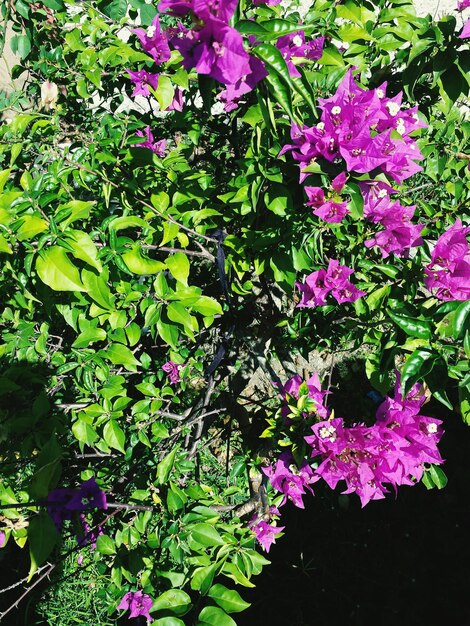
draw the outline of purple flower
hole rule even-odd
[[[316,406],[316,414],[325,420],[329,415],[329,410],[324,404],[324,398],[330,392],[321,390],[321,384],[317,373],[316,372],[305,382],[307,389],[308,397],[313,400]],[[300,375],[296,374],[283,385],[277,384],[283,398],[287,402],[287,395],[299,400],[299,391],[301,386],[304,382]],[[287,417],[289,413],[289,409],[288,406],[283,406],[282,411],[282,416]]]
[[[70,499],[65,505],[66,509],[71,510],[81,511],[92,508],[107,509],[106,493],[99,488],[94,477],[80,484],[78,491],[74,490],[73,494]]]
[[[251,73],[249,62],[250,58],[243,45],[243,40],[239,32],[221,20],[210,17],[199,30],[191,30],[172,38],[171,43],[183,55],[183,65],[185,69],[195,68],[198,73],[210,76],[219,82],[228,85],[233,85]]]
[[[182,90],[178,87],[176,87],[173,99],[171,103],[167,108],[167,111],[171,111],[173,110],[181,112],[183,109],[183,94]]]
[[[284,504],[288,497],[298,508],[304,508],[303,497],[307,490],[313,493],[310,485],[319,480],[319,476],[315,476],[310,466],[307,462],[303,462],[298,469],[290,452],[284,452],[276,462],[275,467],[263,467],[262,470],[269,479],[274,488],[284,494],[284,498],[281,504]]]
[[[60,532],[64,521],[71,520],[73,511],[81,511],[93,508],[107,509],[107,505],[105,492],[100,489],[96,483],[95,478],[91,477],[88,481],[83,482],[78,489],[62,488],[55,489],[49,492],[46,503],[48,513],[51,517]]]
[[[168,377],[170,381],[170,383],[175,384],[180,381],[180,369],[184,367],[184,364],[177,364],[170,360],[162,366],[162,370],[167,373],[168,373]]]
[[[232,18],[239,0],[193,0],[193,11],[201,20],[206,21],[215,18],[226,23]]]
[[[342,418],[335,418],[317,423],[312,426],[312,435],[304,438],[312,449],[312,457],[317,458],[318,466],[314,473],[324,479],[331,488],[335,488],[340,481],[345,481],[346,487],[343,493],[358,493],[363,507],[371,500],[383,498],[388,491],[386,484],[391,485],[395,491],[398,485],[411,485],[422,477],[425,462],[439,464],[443,462],[437,447],[443,431],[440,420],[420,415],[420,410],[425,398],[417,384],[403,400],[402,396],[399,377],[397,376],[394,398],[388,397],[378,408],[376,414],[376,423],[372,426],[357,424],[349,427],[345,425]]]
[[[470,19],[468,19],[465,23],[463,28],[461,32],[458,37],[463,39],[468,38],[470,38]]]
[[[133,30],[140,40],[143,50],[153,58],[156,63],[161,64],[169,60],[171,55],[171,52],[168,43],[168,39],[166,34],[162,32],[158,16],[157,14],[152,22],[151,26],[146,30],[139,28]]]
[[[151,597],[139,590],[136,592],[126,592],[117,608],[119,610],[130,610],[129,618],[133,618],[141,616],[146,617],[148,623],[154,620],[153,619],[149,612],[153,604]]]
[[[136,137],[144,137],[147,139],[143,142],[141,142],[130,144],[130,145],[149,149],[155,154],[160,157],[164,156],[166,150],[167,144],[165,139],[155,141],[153,135],[151,131],[150,126],[147,126],[144,131],[136,131]]]
[[[279,4],[283,1],[281,0],[252,0],[252,4],[255,6],[259,6],[265,4],[269,6],[274,6]]]
[[[323,269],[314,272],[307,276],[304,284],[295,283],[303,295],[301,301],[297,306],[300,308],[321,306],[325,304],[327,295],[331,293],[338,303],[353,302],[365,295],[365,292],[359,290],[348,280],[348,276],[353,275],[353,270],[339,264],[337,260],[330,259],[327,271]]]
[[[288,67],[290,75],[298,78],[300,74],[291,59],[295,57],[299,59],[302,58],[312,60],[317,60],[321,58],[323,51],[324,37],[320,37],[310,42],[306,42],[304,31],[301,30],[281,37],[277,40],[276,45],[284,58]]]
[[[470,227],[463,227],[461,222],[458,218],[455,223],[438,239],[431,254],[431,263],[425,266],[425,286],[430,290],[435,292],[436,297],[444,301],[453,300],[464,301],[470,299],[470,246],[467,240],[467,236],[470,231]]]
[[[162,0],[158,5],[158,10],[161,14],[168,11],[171,15],[181,17],[185,15],[190,12],[193,8],[192,2],[185,0]]]
[[[249,61],[250,73],[246,76],[242,76],[235,84],[227,84],[225,89],[217,97],[225,104],[224,109],[227,113],[238,107],[238,100],[245,94],[252,90],[257,84],[261,80],[267,76],[267,72],[262,62],[255,57],[250,56]]]
[[[281,149],[280,155],[289,150],[301,169],[301,183],[308,174],[308,166],[320,156],[331,162],[343,157],[347,170],[365,174],[379,167],[399,183],[421,169],[415,162],[423,158],[414,140],[410,137],[410,133],[426,125],[417,116],[416,108],[403,109],[401,105],[402,93],[390,99],[385,96],[385,84],[379,88],[365,91],[355,83],[351,70],[349,70],[334,95],[329,98],[318,98],[319,106],[322,111],[320,122],[315,127],[303,127],[293,126],[291,130],[292,144],[288,144]],[[392,130],[399,135],[400,139],[391,137]],[[287,49],[283,53],[289,57],[289,53]]]
[[[136,97],[137,95],[141,95],[146,97],[150,95],[149,86],[153,89],[157,89],[158,84],[159,74],[151,74],[144,70],[136,71],[126,70],[130,77],[131,81],[135,84],[135,88],[132,94],[132,97]]]
[[[80,520],[82,531],[80,534],[77,534],[77,541],[78,545],[82,547],[90,544],[92,548],[96,548],[96,542],[99,536],[103,534],[103,530],[101,525],[98,525],[95,529],[91,530],[89,525],[87,522],[85,515],[82,512],[80,515]]]
[[[0,548],[3,548],[6,542],[6,534],[2,531],[0,531]]]
[[[285,527],[279,527],[276,525],[270,524],[265,520],[256,515],[252,519],[249,524],[250,529],[254,532],[257,540],[266,552],[269,552],[271,546],[275,541],[276,536],[283,531]],[[279,513],[275,507],[270,507],[270,515],[278,515]]]
[[[47,499],[47,511],[54,523],[57,529],[60,531],[64,521],[71,519],[71,510],[67,507],[76,490],[68,488],[58,488],[49,492]]]

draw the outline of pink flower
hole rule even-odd
[[[283,385],[277,384],[283,398],[287,402],[287,395],[299,400],[299,391],[302,384],[306,384],[308,397],[313,400],[316,406],[316,414],[325,420],[329,415],[329,410],[324,404],[324,398],[330,392],[321,390],[321,384],[317,373],[315,372],[305,383],[298,373]],[[282,416],[287,417],[289,413],[289,409],[288,406],[283,406],[282,411]]]
[[[329,98],[318,98],[319,106],[322,111],[320,121],[314,128],[293,126],[290,133],[294,143],[285,146],[281,149],[280,154],[290,150],[294,159],[299,162],[302,182],[309,173],[303,170],[320,156],[331,162],[343,157],[347,170],[365,174],[379,167],[399,183],[421,169],[415,162],[423,157],[410,133],[426,125],[417,117],[416,108],[404,109],[401,104],[402,94],[387,99],[385,93],[386,84],[376,89],[364,90],[355,83],[351,70],[349,70],[334,95]],[[391,137],[392,130],[401,135],[400,139]]]
[[[459,33],[459,38],[465,39],[466,38],[470,38],[470,19],[468,19],[465,23],[463,28],[460,34]]]
[[[117,608],[119,610],[130,610],[129,618],[134,618],[140,616],[146,617],[148,623],[154,620],[149,613],[149,611],[152,607],[153,603],[151,597],[139,590],[136,592],[126,592]]]
[[[270,466],[262,468],[263,473],[268,477],[273,487],[285,495],[282,504],[284,504],[288,497],[298,508],[304,508],[303,497],[307,490],[313,493],[310,485],[320,479],[314,474],[310,466],[307,462],[303,462],[298,468],[290,452],[284,452],[277,461],[274,468]]]
[[[457,4],[457,8],[459,11],[463,11],[465,9],[470,7],[470,0],[458,0]]]
[[[365,295],[365,292],[359,290],[349,281],[347,277],[353,274],[353,270],[339,264],[337,260],[330,259],[328,269],[318,270],[307,276],[304,284],[296,283],[302,294],[301,302],[296,306],[300,308],[321,306],[325,304],[327,295],[331,293],[338,303],[353,302]]]
[[[204,21],[204,25],[198,30],[189,30],[182,36],[180,34],[172,38],[171,43],[183,55],[183,65],[185,69],[195,68],[199,74],[207,75],[226,85],[232,85],[251,73],[249,62],[249,54],[245,51],[240,33],[220,19],[210,17]]]
[[[135,143],[130,145],[148,149],[158,156],[163,157],[165,153],[167,144],[165,139],[155,141],[149,125],[147,126],[144,131],[136,131],[136,137],[144,137],[147,139],[143,142]]]
[[[159,74],[151,74],[144,70],[136,71],[126,70],[130,77],[131,81],[135,84],[135,88],[132,94],[132,97],[139,95],[146,97],[150,95],[149,86],[156,91],[158,84]]]
[[[429,290],[434,291],[437,298],[446,301],[452,300],[463,301],[470,299],[470,246],[467,240],[467,236],[470,231],[470,227],[463,227],[461,222],[459,218],[438,240],[431,254],[431,263],[425,266],[425,285]]]
[[[0,531],[0,548],[3,548],[6,542],[6,534],[2,531]]]
[[[184,367],[184,364],[177,364],[170,360],[162,366],[162,370],[167,373],[171,384],[177,384],[180,380],[180,369]]]
[[[443,460],[437,448],[443,431],[440,420],[420,415],[421,406],[425,398],[417,384],[403,400],[398,375],[393,398],[388,397],[378,408],[376,414],[376,423],[370,427],[360,424],[347,427],[342,418],[335,418],[317,423],[312,426],[312,435],[304,438],[312,449],[312,455],[319,464],[314,473],[323,478],[331,488],[335,488],[340,481],[345,481],[346,487],[343,493],[358,493],[363,507],[371,500],[383,498],[388,491],[387,484],[392,486],[395,491],[398,485],[411,485],[422,477],[425,463],[441,464]]]
[[[285,527],[281,527],[271,524],[271,525],[266,521],[258,516],[255,515],[252,519],[249,524],[250,529],[254,532],[257,540],[267,553],[275,542],[276,536],[283,531]],[[270,511],[273,514],[279,514],[276,508],[271,506]]]
[[[168,44],[168,38],[165,32],[162,32],[158,16],[157,14],[152,22],[151,26],[146,30],[139,28],[133,30],[140,40],[142,47],[149,55],[153,57],[154,61],[159,64],[169,61],[171,54]]]

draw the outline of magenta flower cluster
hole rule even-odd
[[[443,460],[437,447],[442,435],[441,421],[419,414],[425,397],[421,395],[419,386],[415,385],[406,398],[402,398],[399,378],[397,377],[394,396],[386,398],[377,410],[375,424],[368,426],[361,424],[346,426],[342,418],[323,419],[312,426],[312,435],[304,438],[312,450],[311,455],[318,466],[313,470],[305,460],[299,467],[295,465],[290,452],[284,452],[273,467],[263,468],[273,487],[284,495],[281,505],[289,498],[297,507],[304,508],[303,497],[307,491],[311,491],[311,485],[322,478],[333,490],[341,480],[347,484],[343,493],[357,493],[364,507],[370,500],[383,499],[388,491],[387,485],[391,485],[395,491],[399,485],[412,485],[422,477],[426,463],[441,464]]]
[[[326,304],[326,298],[330,294],[334,297],[339,304],[349,302],[353,302],[366,294],[349,281],[349,277],[353,274],[353,270],[341,264],[336,260],[330,258],[328,268],[315,271],[306,277],[304,284],[295,283],[302,295],[301,301],[297,306],[300,308],[322,306]]]
[[[136,592],[126,592],[117,608],[119,610],[130,610],[129,618],[135,618],[141,616],[145,617],[148,623],[152,622],[153,619],[149,612],[153,604],[151,597],[140,590]]]
[[[189,13],[193,15],[195,26],[189,30],[180,24],[170,41],[171,45],[182,54],[184,69],[195,68],[198,74],[206,75],[227,86],[224,98],[229,111],[234,100],[252,89],[267,74],[261,61],[251,55],[245,50],[241,34],[228,24],[235,11],[237,0],[162,0],[159,5],[160,12],[169,11],[172,15],[183,16]]]
[[[305,186],[304,188],[308,198],[307,206],[313,207],[313,214],[330,223],[337,223],[342,221],[345,216],[349,213],[346,201],[343,201],[335,195],[341,193],[346,183],[347,178],[347,174],[344,172],[334,178],[331,184],[331,193],[326,199],[325,194],[322,188],[318,187]]]
[[[368,248],[378,246],[384,259],[391,254],[398,256],[404,256],[408,254],[411,248],[422,244],[421,232],[425,225],[420,224],[412,224],[412,219],[416,206],[402,206],[398,200],[392,200],[391,196],[399,192],[386,183],[374,180],[359,182],[364,201],[364,217],[372,222],[383,226],[383,230],[379,231],[375,236],[363,243]]]
[[[266,552],[268,552],[275,541],[276,536],[282,532],[286,528],[275,524],[269,524],[267,520],[257,515],[255,515],[249,523],[249,527],[253,532],[257,540]],[[269,510],[269,522],[274,517],[279,517],[279,512],[276,507],[271,506]]]
[[[301,170],[300,178],[301,182],[309,175],[304,169],[321,156],[331,162],[345,161],[347,170],[365,174],[379,168],[399,183],[423,168],[414,162],[423,158],[414,139],[410,136],[412,132],[426,125],[417,117],[417,107],[402,109],[402,92],[391,98],[386,98],[386,83],[377,89],[365,90],[357,85],[350,69],[331,98],[319,98],[319,106],[322,111],[320,122],[314,127],[300,127],[294,124],[290,132],[293,143],[283,147],[280,154],[291,150],[294,159],[299,162]]]
[[[178,364],[170,360],[163,365],[161,369],[168,374],[168,377],[171,384],[177,384],[180,380],[180,369],[184,367],[184,364]]]
[[[323,53],[324,37],[322,36],[308,42],[306,41],[304,31],[300,30],[298,31],[281,37],[277,40],[276,44],[287,64],[289,72],[292,77],[299,77],[302,76],[292,61],[294,58],[301,59],[306,59],[316,61],[321,58]]]
[[[87,481],[83,482],[78,489],[64,488],[53,489],[48,495],[47,500],[47,510],[59,532],[61,531],[63,524],[66,520],[71,520],[73,515],[79,513],[78,518],[79,525],[76,534],[77,542],[80,547],[88,545],[95,549],[97,539],[103,532],[102,528],[99,524],[93,529],[90,528],[85,515],[83,511],[97,508],[106,510],[107,506],[106,494],[98,486],[94,478],[92,478]]]
[[[431,263],[425,267],[425,285],[438,299],[446,301],[452,300],[463,301],[470,299],[470,246],[467,239],[470,227],[463,227],[461,222],[458,218],[453,225],[437,240],[431,254]]]
[[[282,386],[277,384],[281,395],[285,402],[282,407],[281,413],[286,419],[290,412],[288,404],[290,398],[299,399],[301,386],[305,386],[308,398],[314,402],[315,406],[315,411],[318,416],[324,419],[328,418],[330,412],[324,403],[325,399],[329,392],[321,389],[321,382],[316,372],[305,382],[298,374],[293,377]]]
[[[149,149],[155,154],[160,157],[164,156],[166,148],[166,140],[162,139],[157,141],[155,141],[149,125],[142,131],[137,131],[135,136],[145,138],[145,141],[131,144],[132,145]]]

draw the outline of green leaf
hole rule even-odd
[[[96,432],[92,427],[86,420],[79,417],[77,421],[72,425],[72,431],[78,441],[83,444],[90,446],[99,438]]]
[[[163,225],[163,237],[160,245],[163,246],[167,243],[171,241],[175,238],[179,231],[179,226],[171,222],[165,222]]]
[[[188,280],[190,268],[190,264],[187,255],[182,252],[178,252],[166,258],[166,264],[171,273],[176,280],[180,282],[186,286],[188,286]]]
[[[157,100],[162,111],[166,110],[173,100],[174,96],[174,87],[170,79],[166,76],[160,74],[159,76],[157,88],[154,93]]]
[[[219,302],[212,298],[207,296],[200,296],[196,303],[191,305],[191,309],[205,316],[211,316],[218,315],[223,313],[221,305]]]
[[[105,329],[94,327],[88,327],[82,332],[78,335],[77,339],[73,342],[72,347],[77,348],[82,348],[86,347],[92,343],[99,341],[104,341],[107,336]]]
[[[409,356],[402,369],[401,382],[403,397],[407,393],[412,386],[421,378],[427,374],[432,368],[432,363],[436,356],[435,354],[428,350],[424,349],[417,349]]]
[[[463,332],[464,331],[468,315],[470,314],[470,299],[468,301],[461,303],[455,311],[455,315],[453,319],[453,335],[455,339],[458,339]]]
[[[96,548],[99,553],[106,555],[111,555],[116,553],[116,547],[114,542],[112,538],[106,535],[99,535],[99,536],[96,542]]]
[[[75,230],[69,230],[66,234],[66,240],[71,249],[72,254],[77,258],[87,263],[93,267],[99,272],[103,272],[103,267],[101,263],[98,259],[98,249],[89,235],[83,231]]]
[[[0,192],[2,192],[4,188],[6,182],[12,170],[10,169],[7,169],[0,171]]]
[[[112,343],[107,349],[101,351],[101,355],[106,358],[114,364],[122,365],[129,371],[136,372],[141,365],[139,361],[135,357],[131,350],[122,344]]]
[[[127,12],[127,0],[111,0],[100,5],[100,9],[107,15],[112,19],[118,21],[122,20],[125,16]]]
[[[81,273],[82,282],[91,298],[101,306],[106,309],[113,309],[113,305],[111,293],[106,281],[108,272],[107,274],[101,273],[98,277],[94,272],[84,269]]]
[[[203,596],[207,593],[212,584],[214,578],[220,566],[216,563],[209,566],[197,568],[194,572],[192,576],[190,585],[191,589],[199,591]]]
[[[237,612],[241,612],[250,606],[250,603],[243,600],[238,592],[234,590],[230,590],[221,584],[215,584],[209,591],[208,595],[223,609],[228,613]]]
[[[47,230],[48,226],[48,222],[41,217],[39,213],[32,214],[26,214],[21,217],[20,220],[22,224],[16,233],[17,237],[19,241],[28,240],[34,238],[38,234]]]
[[[135,228],[141,228],[144,230],[148,230],[153,231],[154,229],[150,224],[141,218],[134,216],[124,216],[113,219],[109,224],[109,230],[117,232],[121,230],[125,230],[131,228],[135,231]]]
[[[160,485],[166,484],[171,473],[179,446],[176,446],[173,450],[166,455],[159,463],[157,467],[156,480],[157,484]]]
[[[211,524],[205,523],[197,524],[190,529],[192,538],[203,546],[207,547],[211,546],[224,545],[224,542],[221,536],[215,528]]]
[[[152,609],[152,611],[166,610],[170,610],[177,615],[183,615],[188,612],[192,605],[190,596],[182,590],[176,589],[172,589],[165,592],[155,599]]]
[[[62,11],[65,9],[64,5],[63,0],[41,0],[42,4],[43,4],[47,7],[56,11]]]
[[[198,625],[204,626],[208,625],[213,626],[236,626],[236,622],[220,608],[211,606],[206,606],[201,612],[198,617]]]
[[[448,480],[445,474],[439,466],[432,464],[428,470],[431,477],[435,485],[440,489],[444,488],[448,484]]]
[[[6,253],[9,254],[13,254],[11,247],[3,235],[0,234],[0,252]]]
[[[386,310],[389,316],[407,335],[418,338],[426,339],[430,339],[432,335],[430,324],[429,322],[394,313],[390,310]]]
[[[183,326],[185,330],[187,335],[192,339],[194,339],[193,329],[193,325],[191,316],[185,307],[179,302],[171,302],[167,308],[167,312],[168,318],[172,321],[179,323]]]
[[[56,221],[61,224],[60,225],[61,230],[65,230],[69,224],[80,219],[86,219],[89,217],[91,210],[95,205],[96,201],[87,201],[73,200],[65,204],[59,206],[55,216]]]
[[[184,622],[183,621],[179,619],[174,617],[168,616],[169,617],[164,617],[156,620],[152,623],[156,626],[185,626]]]
[[[125,444],[125,435],[123,431],[119,425],[116,420],[110,420],[105,426],[103,432],[103,437],[106,442],[110,447],[115,449],[125,454],[124,442]]]
[[[28,35],[24,34],[25,35],[16,35],[11,38],[10,45],[11,49],[14,54],[18,54],[21,60],[23,60],[27,57],[31,50],[31,41]]]
[[[41,280],[55,291],[86,291],[80,279],[79,271],[72,263],[63,248],[58,246],[53,246],[40,253],[36,261],[36,270]]]
[[[132,249],[122,254],[122,258],[129,270],[134,273],[140,275],[149,275],[157,273],[166,269],[165,263],[144,257],[143,258],[139,244],[135,244]]]
[[[29,573],[28,583],[36,571],[46,560],[52,552],[59,538],[60,537],[50,516],[44,511],[31,518],[28,528],[29,549],[31,562]]]

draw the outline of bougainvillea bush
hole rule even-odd
[[[0,546],[7,552],[13,541],[30,554],[29,586],[46,579],[64,564],[95,573],[94,593],[111,621],[123,615],[164,626],[188,624],[230,626],[246,607],[242,588],[254,586],[273,542],[289,541],[282,508],[288,500],[299,507],[334,490],[369,506],[421,481],[429,488],[446,486],[439,444],[449,419],[470,422],[470,121],[466,120],[470,62],[466,1],[443,19],[418,18],[408,0],[317,0],[311,5],[261,0],[162,0],[157,7],[142,0],[38,1],[13,0],[1,9],[14,31],[11,46],[21,59],[13,74],[29,71],[23,94],[3,99],[10,110],[0,129],[0,247],[1,273]],[[348,361],[366,373],[365,403],[349,402],[347,414],[334,413],[335,399],[347,392],[331,380],[338,363]],[[426,406],[441,403],[446,419],[437,419]],[[11,616],[24,596],[21,592],[3,614]]]

